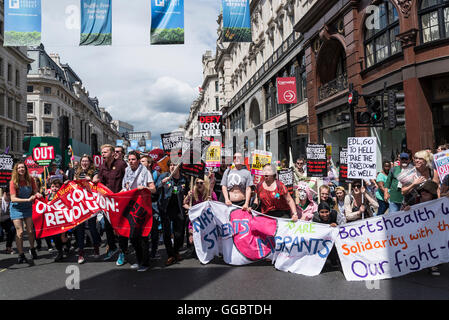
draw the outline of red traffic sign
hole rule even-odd
[[[278,104],[293,104],[297,103],[296,77],[284,77],[282,78],[278,78],[276,79],[277,89],[277,96]]]
[[[353,94],[351,93],[349,93],[348,99],[348,103],[351,104],[352,104],[353,100]]]

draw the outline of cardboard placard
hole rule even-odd
[[[377,142],[375,137],[348,137],[348,179],[377,179]]]

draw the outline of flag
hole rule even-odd
[[[105,45],[112,45],[112,0],[81,0],[81,26],[80,45],[92,45],[96,46]]]
[[[151,0],[151,44],[184,44],[184,0]]]
[[[4,0],[4,46],[39,46],[41,42],[41,0],[29,0],[25,1],[15,0]]]

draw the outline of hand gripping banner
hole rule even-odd
[[[36,234],[37,238],[47,237],[65,232],[75,227],[84,222],[98,213],[103,212],[110,222],[115,231],[121,236],[131,238],[136,234],[144,236],[148,236],[151,230],[152,224],[152,214],[151,193],[148,189],[140,190],[135,189],[125,192],[115,194],[102,184],[94,184],[85,180],[79,181],[71,181],[60,189],[53,200],[49,202],[36,200],[33,206],[33,222],[35,226]]]

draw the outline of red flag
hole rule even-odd
[[[96,185],[83,179],[82,181],[72,181],[62,187],[51,202],[42,201],[36,200],[33,206],[33,222],[35,226],[37,239],[65,232],[77,226],[90,218],[97,213],[102,212],[106,215],[115,231],[120,235],[126,237],[132,237],[136,231],[143,236],[148,236],[151,230],[152,222],[151,192],[147,189],[141,190],[133,190],[116,194],[100,183]]]

